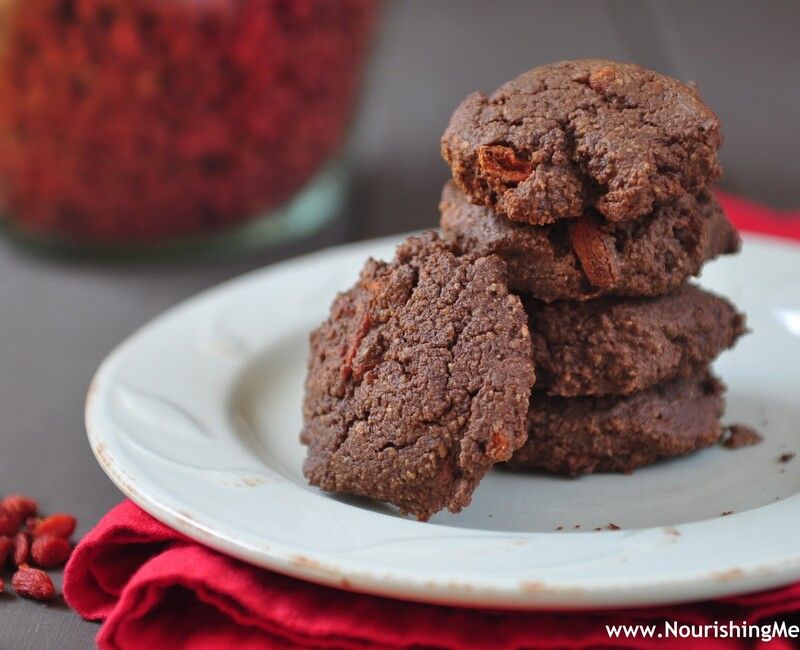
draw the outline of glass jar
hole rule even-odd
[[[8,229],[27,238],[61,245],[111,250],[196,242],[209,234],[239,232],[246,222],[264,239],[278,240],[310,229],[323,220],[340,194],[340,177],[334,159],[342,147],[376,13],[374,0],[0,0],[0,213]]]

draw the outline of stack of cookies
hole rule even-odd
[[[442,236],[461,252],[481,256],[497,255],[507,263],[509,290],[521,296],[529,318],[536,379],[527,419],[528,439],[509,462],[513,468],[542,470],[573,475],[598,471],[625,471],[714,444],[722,436],[723,384],[709,372],[708,365],[744,332],[744,318],[729,302],[687,282],[710,258],[739,251],[740,239],[708,188],[721,174],[716,154],[721,142],[719,121],[692,87],[637,66],[602,60],[577,60],[534,68],[500,87],[490,96],[474,92],[458,106],[442,139],[442,152],[452,171],[453,181],[445,186],[440,207]]]
[[[311,335],[301,440],[308,448],[303,470],[310,483],[324,490],[379,499],[424,521],[443,508],[457,512],[467,505],[480,481],[495,463],[567,474],[626,470],[713,444],[722,434],[723,385],[707,369],[712,360],[744,333],[744,318],[725,300],[687,283],[708,259],[738,251],[740,240],[708,188],[720,175],[716,152],[721,142],[718,119],[690,87],[636,66],[586,59],[537,68],[504,85],[490,97],[476,92],[457,109],[441,142],[455,179],[445,187],[441,205],[441,230],[406,239],[390,262],[368,259],[356,283],[333,301],[328,318]]]

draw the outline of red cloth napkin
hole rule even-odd
[[[800,210],[778,211],[737,196],[720,191],[716,191],[716,195],[729,218],[739,230],[793,239],[800,240]]]
[[[623,648],[666,648],[674,645],[674,640],[609,638],[605,624],[659,624],[666,619],[689,624],[764,622],[779,616],[800,615],[800,584],[772,591],[715,601],[670,607],[569,613],[481,611],[404,602],[321,587],[250,566],[200,545],[161,524],[127,500],[109,512],[78,545],[66,569],[63,589],[67,603],[85,618],[105,621],[97,637],[100,649],[178,649],[333,648],[342,649],[431,647],[457,650],[614,647]],[[800,219],[795,220],[729,195],[719,196],[731,219],[742,229],[800,239]],[[758,640],[691,639],[691,647],[716,648],[748,648],[758,646]],[[775,640],[770,647],[794,648],[791,640]]]
[[[800,610],[800,585],[753,595],[702,604],[620,611],[570,613],[482,611],[412,603],[352,593],[307,583],[244,564],[193,542],[150,517],[129,500],[112,509],[78,545],[66,569],[63,588],[67,603],[86,619],[106,620],[97,638],[100,649],[186,649],[326,648],[349,649],[382,648],[524,649],[541,648],[665,648],[664,641],[609,639],[604,624],[659,623],[666,619],[692,624],[748,620],[750,624]],[[754,647],[754,641],[729,642],[721,639],[692,640],[692,645],[711,648]],[[776,642],[774,647],[793,647],[787,642]]]

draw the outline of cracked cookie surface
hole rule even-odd
[[[477,92],[470,95],[457,107],[441,140],[442,155],[450,166],[455,183],[477,204],[488,205],[511,220],[539,225],[579,216],[591,206],[611,221],[628,221],[649,213],[656,204],[685,193],[698,193],[722,175],[716,154],[722,140],[718,117],[704,104],[695,88],[636,65],[598,59],[583,59],[537,67],[504,84],[490,96]]]
[[[507,262],[510,289],[549,302],[560,300],[586,300],[605,295],[630,296],[657,296],[674,290],[690,276],[698,274],[703,263],[719,255],[738,252],[740,245],[739,236],[712,195],[705,192],[696,197],[686,194],[658,207],[650,214],[634,222],[612,223],[590,218],[541,226],[511,222],[487,207],[474,205],[451,182],[445,185],[440,205],[442,235],[464,251],[482,255],[497,254]]]
[[[532,401],[528,419],[529,437],[525,445],[515,453],[508,466],[517,470],[540,470],[557,474],[578,475],[596,472],[629,472],[662,459],[680,456],[718,443],[724,431],[719,422],[724,410],[724,385],[710,373],[703,371],[696,375],[678,378],[628,396],[580,397],[572,398],[537,396]]]
[[[478,482],[495,462],[508,460],[526,439],[525,421],[534,374],[527,318],[519,298],[508,293],[505,264],[497,256],[458,255],[433,232],[402,242],[392,263],[368,260],[355,286],[335,298],[328,320],[312,333],[301,440],[309,447],[303,469],[311,484],[328,491],[365,496],[388,502],[424,521],[445,507],[455,513],[467,505]]]
[[[536,387],[552,395],[567,397],[586,395],[624,395],[645,389],[678,376],[693,374],[705,367],[723,351],[732,346],[745,331],[744,317],[727,300],[687,283],[673,293],[661,297],[640,299],[606,298],[583,302],[564,301],[547,304],[532,300],[523,300],[530,317],[530,328],[537,379]]]

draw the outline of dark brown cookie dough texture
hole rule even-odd
[[[442,235],[463,250],[482,255],[497,254],[508,264],[509,285],[513,291],[528,294],[544,301],[567,300],[586,300],[605,295],[632,296],[656,296],[675,290],[688,278],[699,273],[704,263],[720,255],[735,253],[741,248],[739,236],[712,195],[705,192],[696,197],[686,194],[666,204],[656,206],[651,213],[634,222],[614,223],[587,218],[545,226],[535,226],[513,222],[500,216],[489,208],[472,204],[451,182],[443,190],[440,206]]]
[[[710,445],[720,437],[724,386],[707,373],[709,364],[745,332],[744,318],[728,301],[686,283],[709,259],[739,251],[741,239],[709,189],[722,174],[716,156],[722,141],[718,119],[691,86],[635,65],[587,58],[533,68],[490,94],[472,93],[457,108],[442,138],[442,152],[454,179],[445,186],[440,205],[442,234],[458,251],[478,255],[497,255],[507,263],[509,288],[521,295],[528,312],[537,379],[529,412],[529,440],[510,462],[515,468],[574,474],[602,471],[625,471]]]
[[[525,423],[534,376],[527,316],[519,299],[507,290],[505,263],[496,256],[458,255],[433,232],[405,240],[391,263],[368,260],[355,287],[337,296],[327,321],[312,333],[301,440],[309,446],[303,472],[312,484],[329,491],[362,495],[386,501],[423,520],[446,507],[455,513],[467,505],[478,482],[495,462],[506,461],[526,440]]]
[[[679,376],[687,376],[701,371],[724,350],[732,346],[745,331],[745,318],[726,300],[687,283],[671,294],[654,298],[605,298],[584,302],[565,301],[546,304],[529,299],[524,302],[531,318],[530,328],[537,379],[535,388],[556,396],[571,397],[585,395],[627,395]],[[541,396],[535,393],[532,399],[536,403]]]
[[[587,59],[561,62],[537,67],[502,85],[490,96],[477,92],[468,96],[456,109],[442,138],[442,154],[451,168],[453,179],[474,203],[488,206],[513,221],[541,225],[579,216],[592,207],[611,222],[629,221],[650,213],[654,206],[686,193],[697,194],[721,176],[716,153],[722,141],[718,119],[693,88],[674,79],[634,65],[598,59]]]
[[[368,260],[355,286],[336,297],[327,320],[311,335],[301,440],[308,448],[303,470],[310,483],[327,491],[366,496],[390,503],[424,521],[445,507],[455,513],[467,505],[479,481],[496,462],[507,462],[513,468],[575,475],[600,471],[626,471],[714,444],[720,439],[724,387],[708,370],[708,365],[745,332],[744,318],[728,301],[686,283],[709,259],[739,250],[739,237],[708,188],[721,175],[716,153],[721,143],[719,122],[692,87],[637,66],[595,59],[564,62],[536,68],[507,83],[489,97],[474,92],[456,110],[441,142],[454,179],[445,186],[440,206],[442,238],[431,232],[403,241],[391,263]]]
[[[724,387],[718,379],[704,371],[692,376],[677,378],[629,396],[587,397],[570,398],[539,396],[532,400],[528,419],[529,437],[524,447],[514,454],[508,467],[518,470],[537,470],[561,474],[576,475],[598,472],[628,472],[660,460],[683,455],[715,444],[724,433],[719,421],[724,409]]]

